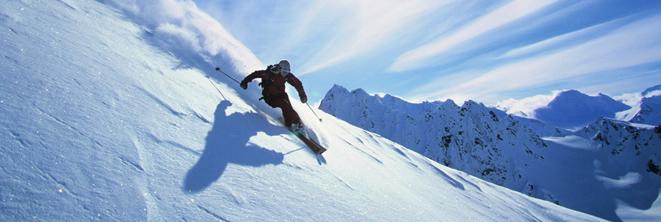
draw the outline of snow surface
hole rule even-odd
[[[630,103],[631,109],[620,112],[616,114],[616,119],[637,123],[655,125],[661,125],[661,84],[647,89],[640,93],[631,93],[620,96],[620,98]]]
[[[631,118],[631,122],[647,124],[656,125],[661,125],[661,95],[655,95],[657,96],[646,97],[642,98],[638,109],[635,115]]]
[[[532,130],[499,110],[491,109],[471,101],[465,102],[462,106],[458,106],[451,101],[414,104],[389,95],[382,97],[372,96],[360,89],[350,92],[337,84],[327,94],[320,106],[322,110],[346,120],[351,123],[391,139],[438,162],[500,185],[508,187],[525,187],[526,176],[522,175],[523,167],[542,158],[538,153],[543,151],[545,145],[539,136],[532,134]],[[519,149],[500,149],[503,147],[516,147]]]
[[[380,136],[352,126],[320,111],[322,124],[302,104],[295,102],[295,109],[330,149],[321,157],[316,157],[299,141],[279,124],[279,113],[257,100],[259,90],[255,83],[248,91],[241,90],[233,82],[213,71],[211,61],[236,78],[260,63],[248,51],[223,31],[222,26],[205,18],[190,1],[144,1],[162,7],[154,12],[144,11],[140,4],[130,1],[16,0],[0,4],[0,49],[0,141],[0,221],[357,221],[596,221],[601,219],[523,195],[438,164]],[[142,13],[160,13],[156,23],[143,20],[152,16]],[[216,91],[209,80],[215,84],[223,94]]]
[[[649,97],[654,96],[661,95],[661,84],[654,86],[649,88],[645,90],[641,93],[644,97]]]
[[[620,202],[618,207],[617,214],[623,217],[629,218],[629,221],[657,221],[661,216],[661,197],[657,197],[657,198],[649,209],[645,210],[636,209],[635,207],[632,207],[625,203]]]
[[[661,188],[661,173],[650,172],[650,163],[658,166],[661,161],[661,134],[655,131],[654,126],[630,123],[609,119],[600,119],[575,132],[556,129],[535,120],[506,115],[502,111],[469,101],[460,107],[451,101],[437,102],[410,103],[391,96],[371,96],[361,89],[350,91],[336,85],[327,93],[320,106],[325,111],[357,126],[380,134],[440,163],[525,194],[614,221],[639,218],[633,212],[649,211]]]

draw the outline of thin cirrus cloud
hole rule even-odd
[[[192,0],[216,19],[260,60],[269,63],[289,58],[296,74],[303,77],[312,93],[311,100],[321,99],[325,90],[334,84],[402,95],[412,101],[452,98],[460,102],[466,99],[476,99],[483,102],[492,103],[510,97],[520,98],[563,88],[580,89],[600,85],[611,80],[628,81],[638,85],[616,91],[600,91],[608,94],[642,87],[651,79],[637,74],[659,66],[655,50],[660,46],[653,36],[660,36],[659,23],[645,18],[660,14],[661,4],[650,2],[625,3],[606,1],[587,1],[583,2],[548,0],[457,1],[453,0],[433,1],[423,0],[401,1],[392,0],[336,1],[275,0],[271,1],[247,0],[241,1],[223,0]],[[591,75],[603,77],[596,81]],[[600,76],[600,70],[609,76]]]
[[[629,67],[649,63],[661,61],[661,39],[657,37],[661,35],[661,29],[654,29],[649,27],[661,27],[661,15],[641,19],[630,24],[624,25],[608,34],[559,51],[538,56],[497,67],[469,81],[447,89],[417,94],[416,99],[433,98],[451,98],[461,100],[472,98],[483,98],[493,95],[540,86],[563,80],[576,78],[593,73]]]
[[[504,59],[517,57],[526,56],[537,53],[543,52],[547,52],[550,50],[561,47],[561,45],[570,43],[575,40],[585,39],[589,39],[593,35],[611,27],[622,21],[622,19],[617,19],[598,24],[591,26],[575,31],[567,33],[554,37],[543,40],[523,47],[511,49],[499,58]]]
[[[481,17],[477,18],[476,21],[447,36],[442,36],[431,42],[408,51],[399,56],[390,66],[388,69],[396,72],[409,70],[414,68],[418,68],[425,65],[424,63],[431,58],[460,45],[466,41],[505,25],[523,17],[534,13],[555,2],[554,0],[538,0],[534,1],[514,0]]]
[[[444,1],[392,1],[359,1],[339,0],[337,1],[324,1],[319,4],[333,4],[322,7],[313,7],[315,8],[334,9],[347,15],[343,19],[343,25],[334,28],[338,31],[332,34],[343,37],[327,42],[327,46],[320,46],[321,50],[313,56],[311,60],[304,64],[299,75],[303,75],[316,72],[322,69],[338,64],[368,51],[382,46],[391,41],[394,34],[401,31],[410,24],[419,21],[420,17],[432,12],[436,9],[448,3]],[[300,18],[301,21],[311,20],[313,18]],[[305,35],[301,31],[297,35]],[[314,14],[307,14],[310,16],[317,16]]]
[[[279,0],[266,2],[249,0],[243,1],[222,1],[196,0],[211,14],[225,23],[264,61],[276,61],[283,58],[288,58],[296,62],[296,74],[301,76],[316,73],[362,55],[367,55],[373,50],[378,50],[395,42],[411,26],[420,22],[425,17],[454,2],[442,0],[438,1],[418,0],[405,1],[393,0],[364,0],[360,1],[346,0],[322,1],[285,1]]]

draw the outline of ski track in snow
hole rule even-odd
[[[203,210],[206,213],[212,216],[220,221],[224,221],[229,222],[229,220],[219,215],[204,207],[200,205],[197,205],[199,209]]]

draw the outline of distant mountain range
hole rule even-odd
[[[521,99],[499,104],[497,108],[501,109],[510,114],[539,120],[549,125],[563,128],[574,129],[578,129],[602,117],[615,119],[629,122],[656,125],[661,124],[661,85],[657,85],[649,88],[640,93],[629,94],[629,97],[633,97],[633,101],[627,101],[626,105],[624,101],[619,101],[603,94],[599,94],[595,96],[590,96],[576,90],[566,90],[558,92],[548,96],[538,96]]]
[[[602,94],[595,96],[589,96],[576,90],[568,90],[559,94],[545,107],[541,107],[535,110],[535,118],[550,125],[566,128],[573,128],[582,127],[601,117],[614,118],[617,112],[623,111],[632,108],[618,101],[616,101],[610,97]]]
[[[374,132],[403,145],[438,162],[478,177],[523,193],[610,220],[620,220],[627,210],[645,210],[655,203],[661,183],[658,167],[661,161],[658,147],[661,147],[661,131],[653,126],[626,122],[614,119],[617,113],[633,109],[629,106],[605,95],[589,96],[575,90],[559,92],[547,105],[535,109],[531,116],[523,117],[508,114],[496,108],[491,108],[474,101],[468,101],[459,107],[453,101],[412,103],[390,95],[371,95],[361,89],[350,91],[336,84],[327,93],[319,106],[322,110],[361,128]],[[641,111],[634,116],[649,116],[659,107],[642,100]],[[572,127],[575,131],[563,129]]]

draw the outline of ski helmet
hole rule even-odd
[[[281,60],[278,64],[278,65],[280,69],[280,73],[283,77],[287,75],[291,72],[290,65],[290,63],[286,60]]]

